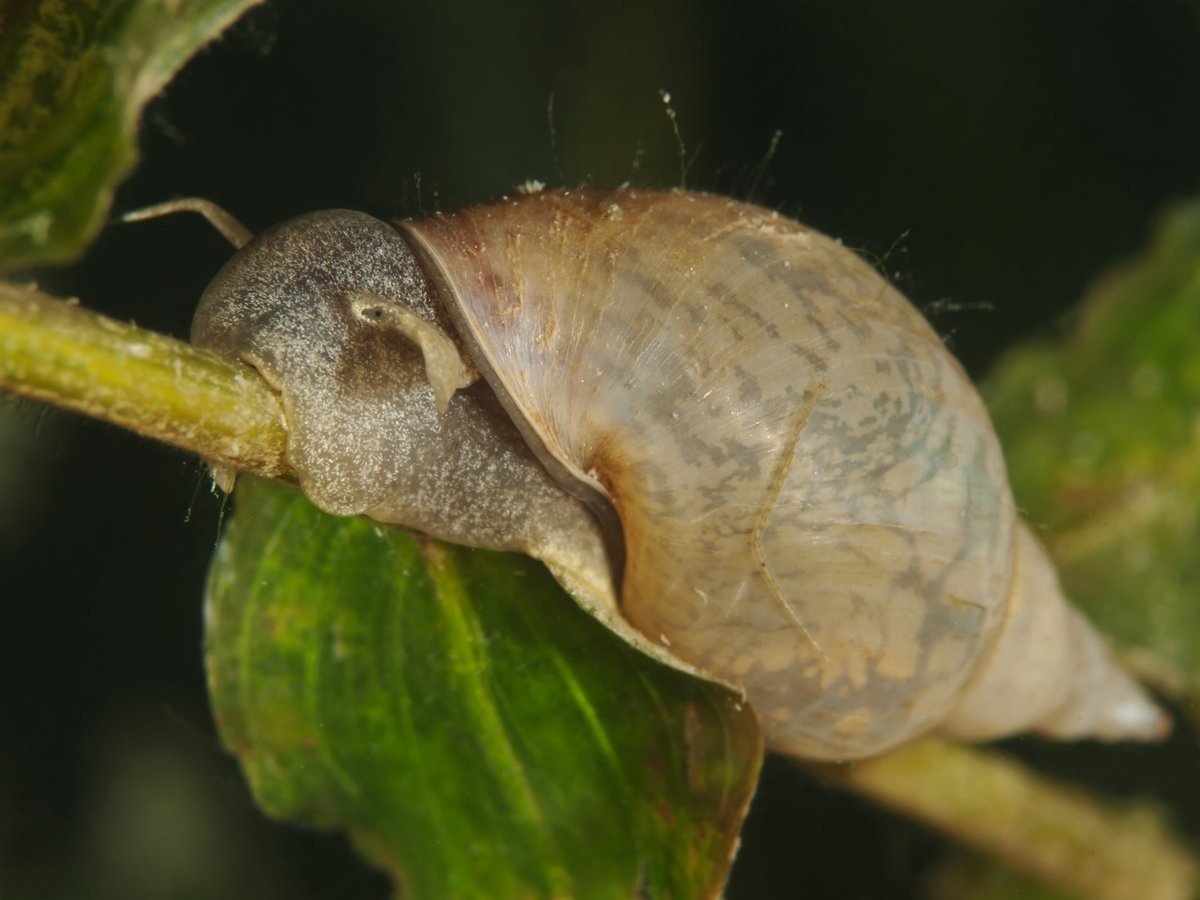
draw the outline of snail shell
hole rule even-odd
[[[1015,511],[997,439],[981,401],[964,373],[920,314],[869,266],[840,244],[776,213],[716,196],[687,192],[573,190],[536,193],[394,226],[349,210],[313,213],[268,229],[240,251],[206,290],[192,327],[195,342],[246,359],[280,392],[289,431],[289,456],[313,502],[336,514],[359,514],[474,546],[521,550],[543,560],[582,605],[631,642],[671,665],[732,685],[750,698],[773,750],[814,759],[849,759],[875,754],[931,730],[979,740],[1031,729],[1056,737],[1151,738],[1163,733],[1166,718],[1113,662],[1090,627],[1064,600],[1049,561]]]

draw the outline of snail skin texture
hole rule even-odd
[[[581,604],[624,638],[670,665],[734,686],[754,705],[772,750],[811,759],[842,760],[873,755],[931,730],[967,739],[987,739],[1029,730],[1060,738],[1151,739],[1164,733],[1167,719],[1113,661],[1090,625],[1066,603],[1044,551],[1016,515],[997,438],[973,385],[922,316],[872,268],[840,244],[772,211],[694,191],[586,190],[536,192],[421,220],[387,223],[353,211],[325,210],[278,224],[248,242],[210,284],[195,315],[193,341],[252,364],[280,394],[289,435],[288,453],[306,495],[331,514],[364,515],[453,542],[527,553],[542,560]]]

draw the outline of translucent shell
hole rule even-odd
[[[401,225],[474,360],[536,454],[576,495],[606,497],[620,517],[625,557],[619,600],[621,614],[667,655],[744,691],[763,721],[771,748],[809,758],[842,759],[872,755],[935,727],[974,738],[1032,729],[1073,736],[1148,737],[1162,730],[1164,718],[1114,664],[1084,621],[1066,605],[1045,555],[1016,518],[1001,453],[984,407],[964,373],[920,314],[871,267],[836,242],[768,210],[697,192],[583,191],[533,194]]]

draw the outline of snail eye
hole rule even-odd
[[[376,305],[369,305],[365,306],[358,304],[352,304],[352,310],[361,320],[369,322],[379,322],[383,320],[386,314],[384,309],[380,306]]]

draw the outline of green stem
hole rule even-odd
[[[1069,893],[1092,900],[1189,900],[1197,890],[1197,861],[1171,833],[1160,811],[1146,803],[1118,806],[1055,782],[998,753],[927,738],[882,757],[847,766],[813,767],[820,777],[850,789],[1001,859],[1012,867]]]
[[[147,436],[199,454],[210,461],[277,480],[293,473],[286,459],[286,431],[278,398],[253,369],[168,337],[120,323],[29,288],[0,282],[0,388],[98,418]]]

